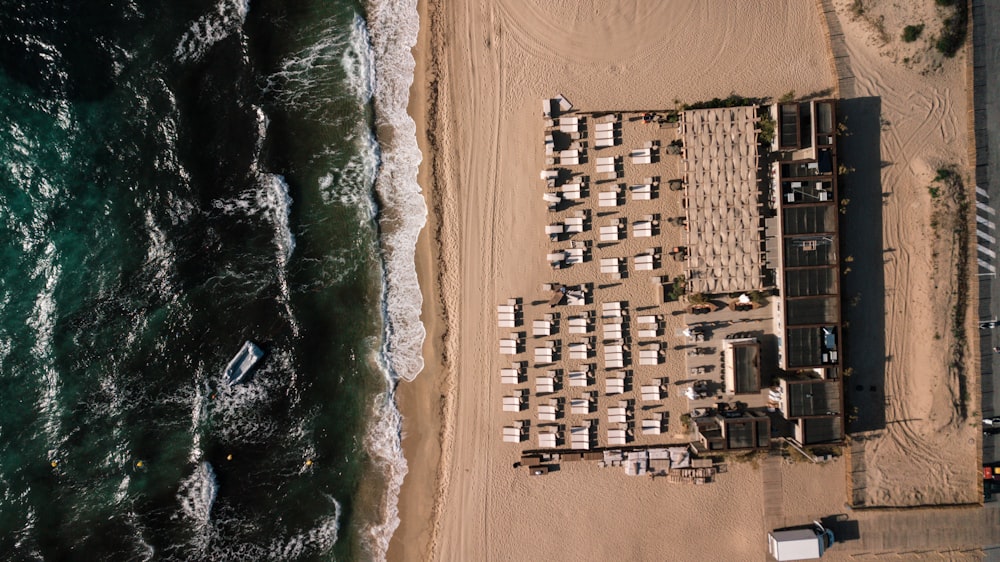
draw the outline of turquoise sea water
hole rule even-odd
[[[379,93],[396,79],[375,71],[396,39],[373,36],[373,29],[392,30],[392,13],[370,24],[386,6],[349,1],[169,2],[108,1],[100,3],[25,2],[0,4],[0,439],[0,550],[8,559],[81,560],[290,560],[379,558],[394,527],[394,492],[403,471],[398,453],[398,427],[389,395],[396,335],[422,330],[392,316],[407,256],[382,251],[384,240],[422,225],[421,209],[401,212],[418,220],[395,230],[379,220],[385,212],[400,212],[391,183],[404,183],[412,159],[391,145],[380,148],[371,131],[389,119],[378,112]],[[249,384],[229,387],[220,372],[246,338],[260,343],[269,354]]]

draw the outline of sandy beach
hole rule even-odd
[[[537,479],[511,467],[519,449],[499,439],[504,418],[497,370],[506,364],[498,354],[494,306],[515,295],[535,299],[540,285],[554,279],[544,260],[550,244],[541,232],[548,221],[537,172],[545,166],[539,100],[560,94],[587,111],[631,111],[662,108],[730,95],[777,98],[793,90],[796,97],[836,96],[837,83],[819,3],[770,1],[737,4],[682,1],[663,3],[500,0],[484,4],[421,2],[421,33],[415,53],[418,67],[410,102],[425,158],[420,174],[431,212],[418,246],[418,272],[424,297],[426,369],[414,382],[399,385],[399,404],[404,417],[403,445],[410,468],[399,501],[401,523],[390,546],[390,560],[573,560],[588,559],[765,560],[765,527],[800,523],[842,511],[850,495],[849,458],[806,468],[777,459],[785,485],[779,498],[770,497],[758,461],[734,464],[712,485],[696,487],[634,477],[589,463],[565,463],[559,473]],[[881,236],[900,256],[885,263],[885,300],[885,354],[900,354],[886,367],[870,356],[859,364],[886,372],[883,393],[896,398],[888,417],[907,421],[873,433],[857,453],[876,455],[880,466],[909,473],[907,447],[917,443],[928,456],[945,440],[974,440],[947,458],[938,452],[920,465],[967,463],[972,471],[938,467],[930,484],[892,480],[887,473],[869,473],[867,502],[897,505],[974,502],[975,436],[947,400],[932,398],[955,382],[931,374],[947,357],[919,355],[933,335],[899,328],[932,322],[935,311],[912,302],[930,291],[913,272],[928,266],[932,252],[926,233],[906,231],[907,217],[931,214],[926,184],[942,161],[965,165],[963,65],[956,61],[929,79],[869,43],[870,31],[839,7],[860,96],[884,96],[881,107],[893,130],[881,137],[882,191],[895,190],[883,212]],[[911,102],[927,109],[918,116],[907,111]],[[668,214],[675,203],[668,195],[661,200]],[[733,525],[705,525],[725,518]]]

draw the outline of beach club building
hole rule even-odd
[[[686,110],[681,117],[688,251],[685,273],[688,292],[720,296],[770,290],[773,294],[773,336],[777,356],[769,358],[775,365],[763,365],[760,344],[756,337],[726,339],[722,346],[722,382],[726,395],[753,395],[765,387],[768,399],[766,407],[701,420],[696,424],[698,440],[709,450],[768,447],[771,427],[781,427],[780,435],[805,445],[843,441],[841,324],[838,170],[836,147],[836,100],[815,100],[774,105]],[[761,153],[762,122],[774,132],[769,146]],[[780,423],[764,424],[760,411],[781,417]],[[766,381],[761,378],[764,370],[774,373]]]

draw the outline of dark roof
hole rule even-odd
[[[787,325],[828,324],[838,322],[838,300],[836,296],[823,296],[799,299],[786,299]]]
[[[785,275],[785,297],[791,297],[825,295],[838,293],[836,269],[830,268],[816,268],[812,269],[786,270]]]
[[[789,205],[784,208],[784,232],[788,235],[818,233],[830,233],[835,232],[837,219],[836,205],[831,203],[822,205],[806,206]]]
[[[733,345],[735,388],[737,394],[753,393],[760,391],[759,346],[758,342],[746,342]]]
[[[803,236],[785,238],[785,244],[784,267],[790,267],[829,265],[833,264],[836,257],[835,241],[833,237],[821,236]]]
[[[803,445],[833,442],[837,442],[841,441],[843,437],[842,426],[842,419],[838,416],[832,416],[830,417],[806,419],[799,422],[803,424]]]
[[[787,364],[790,368],[806,366],[813,366],[822,364],[822,349],[821,344],[823,336],[820,327],[808,328],[790,328],[786,330],[787,338],[785,345],[785,352],[787,359]]]
[[[788,395],[787,399],[788,409],[785,415],[790,418],[818,415],[824,415],[840,412],[839,390],[835,381],[830,381],[817,379],[804,382],[789,381],[786,386]]]

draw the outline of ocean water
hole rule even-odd
[[[391,398],[395,381],[420,370],[420,299],[413,266],[413,246],[426,214],[416,181],[418,159],[412,121],[405,114],[417,20],[414,0],[261,0],[52,2],[0,0],[0,401],[0,558],[15,560],[358,560],[382,558],[396,523],[396,495],[406,467],[399,450],[399,418]],[[269,354],[248,384],[228,386],[220,372],[246,338],[263,346]]]

